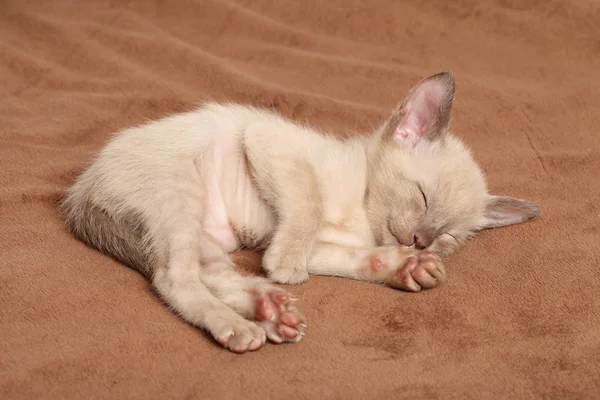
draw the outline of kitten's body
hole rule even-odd
[[[446,132],[454,86],[449,74],[441,74],[421,82],[386,123],[373,134],[341,139],[290,122],[269,112],[243,106],[210,104],[199,109],[121,132],[112,140],[69,191],[61,209],[70,228],[80,239],[145,273],[163,299],[188,322],[207,329],[221,343],[235,351],[256,350],[268,337],[275,342],[299,340],[304,333],[304,320],[287,294],[264,279],[243,277],[237,273],[227,253],[239,248],[266,249],[263,264],[271,279],[284,283],[297,283],[307,279],[309,273],[342,276],[385,283],[408,290],[434,287],[446,278],[440,259],[431,252],[396,245],[400,242],[448,255],[478,229],[523,221],[538,213],[534,205],[507,198],[493,198],[487,194],[484,178],[464,145]]]

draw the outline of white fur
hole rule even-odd
[[[281,291],[264,279],[244,277],[236,272],[228,253],[241,247],[267,248],[262,264],[273,281],[298,284],[308,278],[308,273],[340,276],[382,282],[408,290],[434,287],[446,278],[439,257],[415,249],[393,246],[400,241],[409,241],[416,233],[430,236],[427,247],[447,255],[493,218],[495,224],[502,222],[508,203],[500,201],[503,209],[486,212],[488,196],[484,177],[462,142],[447,133],[447,113],[453,97],[453,82],[448,75],[438,75],[417,86],[389,121],[373,134],[343,140],[285,120],[270,112],[234,104],[207,104],[199,109],[126,130],[115,136],[68,192],[63,206],[65,217],[76,234],[110,254],[110,240],[121,241],[123,233],[105,234],[83,218],[86,201],[105,211],[112,222],[129,215],[140,215],[145,234],[138,246],[152,255],[151,279],[157,291],[171,307],[190,323],[207,329],[220,342],[237,352],[259,348],[267,338],[274,342],[284,341],[289,328],[298,334],[287,341],[298,341],[303,335],[303,324],[286,324],[285,313],[303,319],[291,302],[264,321],[264,303]],[[517,209],[505,221],[527,220]]]

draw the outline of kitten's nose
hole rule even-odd
[[[401,244],[407,247],[412,247],[415,243],[416,239],[414,233],[412,234],[407,234],[401,237],[399,236],[395,236],[397,241]]]
[[[414,236],[415,247],[421,250],[427,248],[431,243],[431,239],[426,235],[424,235],[420,233],[415,233]]]

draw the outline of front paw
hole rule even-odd
[[[456,240],[456,238],[447,234],[442,234],[433,241],[430,246],[424,250],[429,251],[435,253],[441,257],[448,257],[455,253],[460,247],[460,242]]]
[[[309,276],[306,266],[300,265],[282,265],[269,272],[269,278],[274,281],[279,283],[286,284],[298,284],[303,282],[307,280]]]
[[[306,265],[300,261],[300,257],[294,257],[288,254],[284,255],[276,247],[272,246],[265,253],[263,259],[263,267],[267,272],[270,279],[278,283],[287,284],[298,284],[307,280],[309,276]]]
[[[424,251],[410,256],[394,271],[392,270],[387,282],[390,286],[401,289],[415,292],[436,287],[446,280],[446,272],[439,256],[434,253],[428,251]]]

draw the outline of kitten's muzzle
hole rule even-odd
[[[416,232],[414,235],[414,240],[415,248],[422,250],[426,248],[431,244],[433,240],[432,236],[422,232]]]
[[[414,246],[416,241],[416,237],[414,233],[410,234],[406,235],[400,236],[393,234],[394,237],[398,243],[406,247],[410,247]]]

